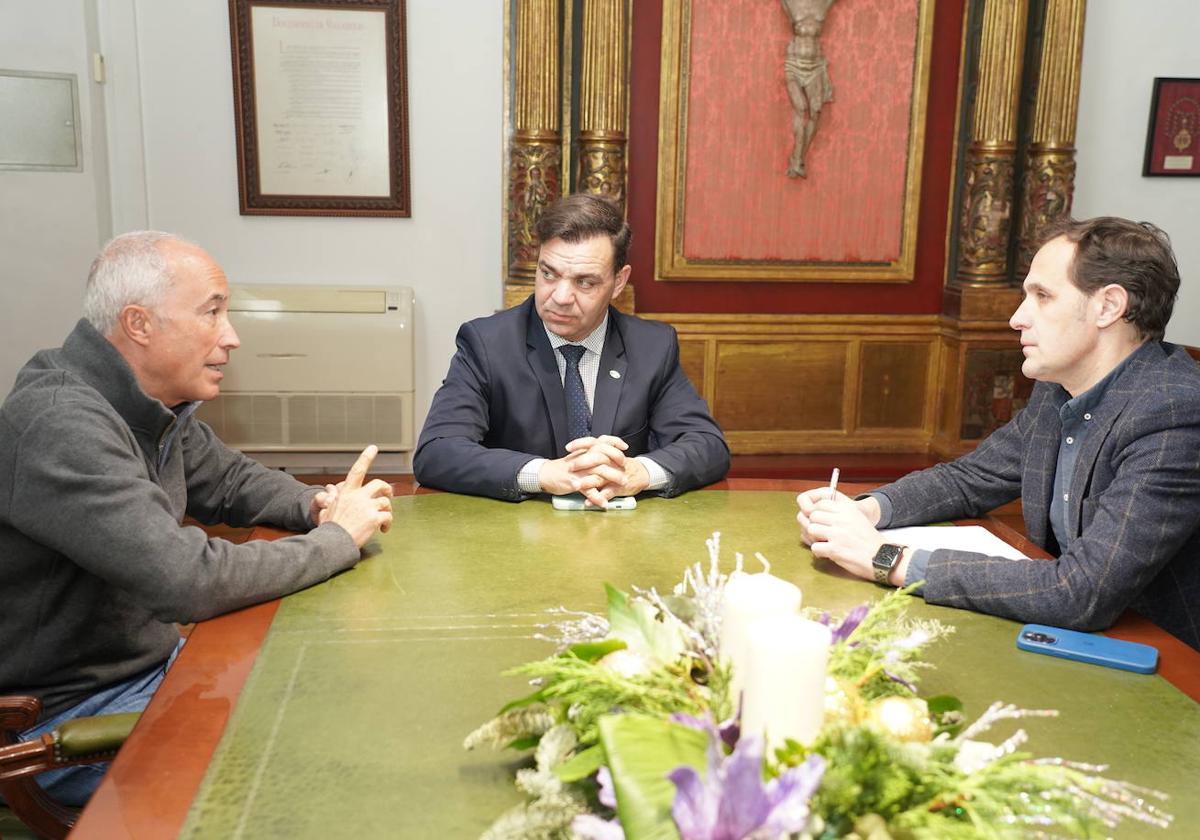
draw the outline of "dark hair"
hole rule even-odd
[[[613,270],[614,274],[627,264],[627,256],[632,236],[632,232],[619,207],[609,199],[588,193],[576,193],[562,198],[545,209],[536,223],[536,233],[540,244],[556,238],[572,244],[601,235],[609,236],[613,249]]]
[[[1129,300],[1124,320],[1134,325],[1143,339],[1158,341],[1163,338],[1180,285],[1179,271],[1167,234],[1150,222],[1137,222],[1115,217],[1099,217],[1081,221],[1065,219],[1055,223],[1046,232],[1045,243],[1062,236],[1077,247],[1069,271],[1069,280],[1087,296],[1110,283],[1120,285],[1127,291]]]

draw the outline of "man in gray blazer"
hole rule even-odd
[[[419,482],[450,491],[518,501],[539,493],[562,495],[581,492],[592,506],[603,507],[615,496],[632,496],[648,490],[668,497],[724,478],[730,454],[721,431],[680,367],[678,340],[670,325],[622,314],[612,304],[624,288],[632,268],[626,260],[631,230],[614,203],[591,194],[574,194],[548,207],[538,220],[539,256],[534,293],[524,303],[498,314],[469,321],[460,328],[449,371],[430,408],[412,464]]]
[[[1181,282],[1167,236],[1152,225],[1113,218],[1060,223],[1036,255],[1024,284],[1025,298],[1009,322],[1021,335],[1024,375],[1037,381],[1027,407],[964,458],[910,475],[854,501],[819,489],[799,496],[801,536],[818,557],[828,558],[858,576],[897,586],[925,581],[922,593],[929,603],[972,609],[1014,619],[1091,631],[1108,627],[1129,606],[1192,646],[1200,649],[1200,370],[1184,349],[1161,341]],[[922,551],[888,544],[876,529],[979,516],[1019,496],[1029,537],[1056,557],[1051,561],[1016,561],[956,550]]]

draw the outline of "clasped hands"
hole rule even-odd
[[[542,491],[555,495],[582,493],[588,505],[604,508],[610,499],[619,496],[634,496],[646,489],[651,479],[644,465],[635,458],[624,455],[629,446],[617,436],[603,435],[598,437],[582,437],[566,444],[567,455],[562,458],[544,461],[539,471],[538,478]]]
[[[343,527],[360,548],[372,537],[376,530],[388,531],[393,521],[392,505],[393,487],[379,478],[363,483],[379,448],[371,444],[363,451],[349,471],[345,480],[335,485],[329,484],[313,498],[310,508],[310,520],[316,525],[332,522]]]
[[[870,497],[856,501],[841,493],[822,487],[802,493],[796,497],[799,508],[797,516],[802,541],[811,547],[814,556],[830,560],[854,575],[869,580],[874,576],[872,561],[885,540],[876,529],[881,513],[878,501]]]

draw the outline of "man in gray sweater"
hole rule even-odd
[[[88,278],[83,316],[60,348],[38,352],[21,371],[0,413],[0,693],[40,697],[45,711],[31,738],[73,717],[143,709],[181,643],[175,623],[194,622],[300,590],[355,565],[366,540],[391,524],[390,484],[363,480],[376,451],[369,446],[341,485],[312,488],[225,447],[193,413],[200,402],[216,397],[230,353],[240,342],[227,317],[228,283],[219,265],[201,248],[166,233],[138,232],[116,237],[97,256]],[[266,524],[308,533],[286,539],[235,544],[180,525],[185,513],[204,523],[224,522],[239,527]],[[65,804],[82,804],[98,784],[103,769],[77,767],[42,776],[43,786]]]

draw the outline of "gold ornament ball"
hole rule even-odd
[[[903,741],[926,742],[932,738],[933,730],[926,702],[919,698],[909,698],[893,696],[877,700],[871,706],[868,713],[868,722],[891,736]]]

